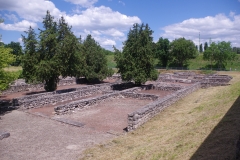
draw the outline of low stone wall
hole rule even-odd
[[[79,88],[75,91],[72,92],[72,91],[59,94],[54,93],[56,92],[42,94],[26,96],[24,97],[13,99],[13,105],[15,106],[19,106],[19,108],[23,109],[36,108],[41,107],[48,104],[53,104],[58,102],[62,102],[88,96],[91,95],[101,93],[104,91],[112,89],[110,85],[103,85],[101,86],[88,86],[92,88],[89,88],[85,89]]]
[[[192,85],[177,91],[172,94],[167,96],[162,99],[159,99],[151,103],[136,111],[132,113],[128,114],[128,125],[127,130],[130,131],[135,129],[141,125],[146,122],[160,112],[165,108],[169,106],[177,101],[183,97],[193,92],[201,87],[201,84],[199,83],[195,83],[197,84]]]
[[[159,97],[155,95],[145,94],[141,94],[139,93],[137,94],[133,92],[137,91],[142,89],[139,87],[135,87],[133,88],[127,89],[123,91],[117,91],[103,95],[94,97],[95,98],[90,98],[77,101],[75,101],[62,105],[56,106],[54,109],[57,115],[68,114],[75,110],[80,110],[96,104],[98,104],[106,100],[110,100],[117,97],[120,98],[130,98],[145,99],[155,100]]]
[[[19,92],[26,91],[33,91],[40,90],[44,89],[44,84],[42,83],[38,84],[24,84],[14,85],[10,85],[8,89],[2,92],[2,95],[6,95],[7,94]],[[70,79],[61,79],[58,84],[58,86],[62,86],[76,84],[76,79],[74,78]]]
[[[119,93],[125,98],[133,98],[143,100],[145,99],[155,101],[153,100],[157,100],[159,97],[157,95],[151,94],[135,93],[133,92],[121,92],[123,93]]]
[[[184,88],[184,86],[176,84],[162,83],[158,83],[154,85],[153,84],[153,89],[157,90],[170,91],[176,91]]]
[[[19,92],[26,91],[33,91],[40,90],[44,88],[44,84],[26,84],[22,85],[10,85],[10,87],[6,90],[2,92],[2,95],[6,95],[7,94]]]

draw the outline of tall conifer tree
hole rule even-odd
[[[129,32],[128,35],[127,40],[122,44],[124,44],[123,51],[121,52],[115,48],[114,47],[116,55],[115,58],[117,64],[118,72],[121,73],[122,79],[126,81],[131,81],[132,79],[135,83],[135,84],[139,85],[146,82],[148,80],[153,80],[157,79],[157,72],[154,68],[154,53],[152,48],[153,40],[152,34],[153,32],[148,25],[149,24],[143,25],[145,24],[138,25],[140,24],[134,24],[132,28]]]

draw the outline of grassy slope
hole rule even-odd
[[[206,89],[200,89],[169,107],[141,127],[135,131],[131,132],[124,136],[121,136],[105,144],[102,144],[90,149],[86,150],[84,154],[85,155],[84,160],[89,159],[119,160],[140,159],[138,160],[147,159],[151,160],[164,159],[190,159],[192,156],[192,159],[201,158],[201,156],[208,156],[204,159],[217,159],[214,154],[219,154],[221,159],[233,159],[236,152],[235,151],[236,142],[240,133],[240,106],[240,98],[238,98],[240,94],[240,74],[237,72],[221,72],[221,74],[229,74],[234,77],[231,81],[231,85],[227,86],[213,87]]]
[[[195,59],[193,59],[189,61],[189,69],[192,69],[193,70],[201,68],[211,64],[211,62],[209,61],[204,61],[203,59],[203,55],[201,54]],[[227,70],[230,70],[231,67],[233,71],[235,69],[238,71],[240,71],[240,55],[238,54],[235,59],[236,60],[232,62],[228,61],[226,67]]]
[[[204,61],[202,58],[203,55],[202,54],[200,55],[195,59],[190,60],[189,63],[189,69],[194,70],[202,68],[206,66],[206,65],[210,65],[210,62],[208,61]],[[230,62],[227,63],[226,69],[229,70],[231,67],[233,71],[235,69],[237,69],[235,70],[240,71],[240,55],[237,55],[236,59],[232,63]],[[116,67],[116,62],[114,60],[114,55],[107,55],[108,64],[108,68],[109,67],[113,68]],[[158,61],[156,58],[155,63],[156,66],[158,62]]]

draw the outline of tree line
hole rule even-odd
[[[57,21],[55,21],[53,16],[51,16],[49,10],[43,19],[43,29],[39,29],[39,34],[37,34],[31,26],[22,37],[24,49],[19,48],[17,44],[13,43],[5,47],[16,48],[16,52],[13,53],[14,49],[7,52],[12,52],[15,56],[15,61],[13,60],[15,64],[21,64],[23,69],[22,75],[28,83],[44,82],[46,91],[52,91],[56,89],[60,77],[73,76],[77,78],[84,77],[89,81],[102,80],[106,77],[112,75],[113,71],[107,67],[107,62],[106,55],[114,54],[115,60],[117,65],[118,73],[120,73],[124,81],[134,81],[138,86],[144,83],[148,80],[156,80],[158,75],[153,62],[158,59],[160,64],[159,65],[163,67],[174,66],[183,67],[187,65],[189,60],[195,58],[198,54],[198,47],[190,40],[185,39],[184,37],[176,39],[170,42],[169,39],[160,37],[157,43],[153,42],[153,32],[148,24],[134,24],[130,29],[127,35],[127,40],[123,42],[123,48],[120,50],[113,46],[114,52],[109,51],[101,47],[90,34],[83,41],[81,37],[77,38],[73,33],[70,26],[66,22],[63,16]],[[233,61],[236,54],[231,46],[231,42],[221,42],[208,44],[206,41],[204,44],[204,52],[202,44],[199,46],[199,50],[203,55],[204,60],[207,60],[219,67],[224,67],[228,59]],[[20,58],[17,60],[18,54]]]

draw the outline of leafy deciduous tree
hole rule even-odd
[[[17,60],[10,65],[17,66],[19,66],[21,62],[21,59],[23,55],[22,47],[19,42],[12,42],[14,41],[10,42],[9,44],[5,45],[5,47],[9,48],[13,49],[12,50],[11,54],[15,55],[16,59]]]
[[[165,67],[168,65],[169,60],[171,60],[171,57],[169,52],[170,46],[170,42],[167,38],[163,39],[161,36],[156,44],[156,55],[159,60],[160,61],[162,66]]]
[[[226,63],[227,65],[227,60],[234,60],[234,59],[236,55],[237,54],[232,51],[231,43],[229,42],[222,41],[217,43],[213,42],[211,44],[204,53],[203,57],[205,61],[206,60],[210,60],[211,61],[211,65],[212,67],[212,62],[215,62],[219,69],[221,68],[225,68]]]
[[[11,53],[12,49],[8,48],[3,47],[5,46],[0,46],[0,90],[3,90],[7,88],[10,82],[14,80],[16,78],[15,75],[10,72],[7,72],[3,69],[6,67],[10,64],[15,61],[15,56],[12,54]]]
[[[195,47],[195,45],[191,40],[187,40],[184,38],[181,38],[174,40],[170,45],[171,56],[173,57],[173,63],[179,66],[179,67],[183,67],[184,64],[190,59],[194,59],[196,57],[196,53],[197,51]]]

